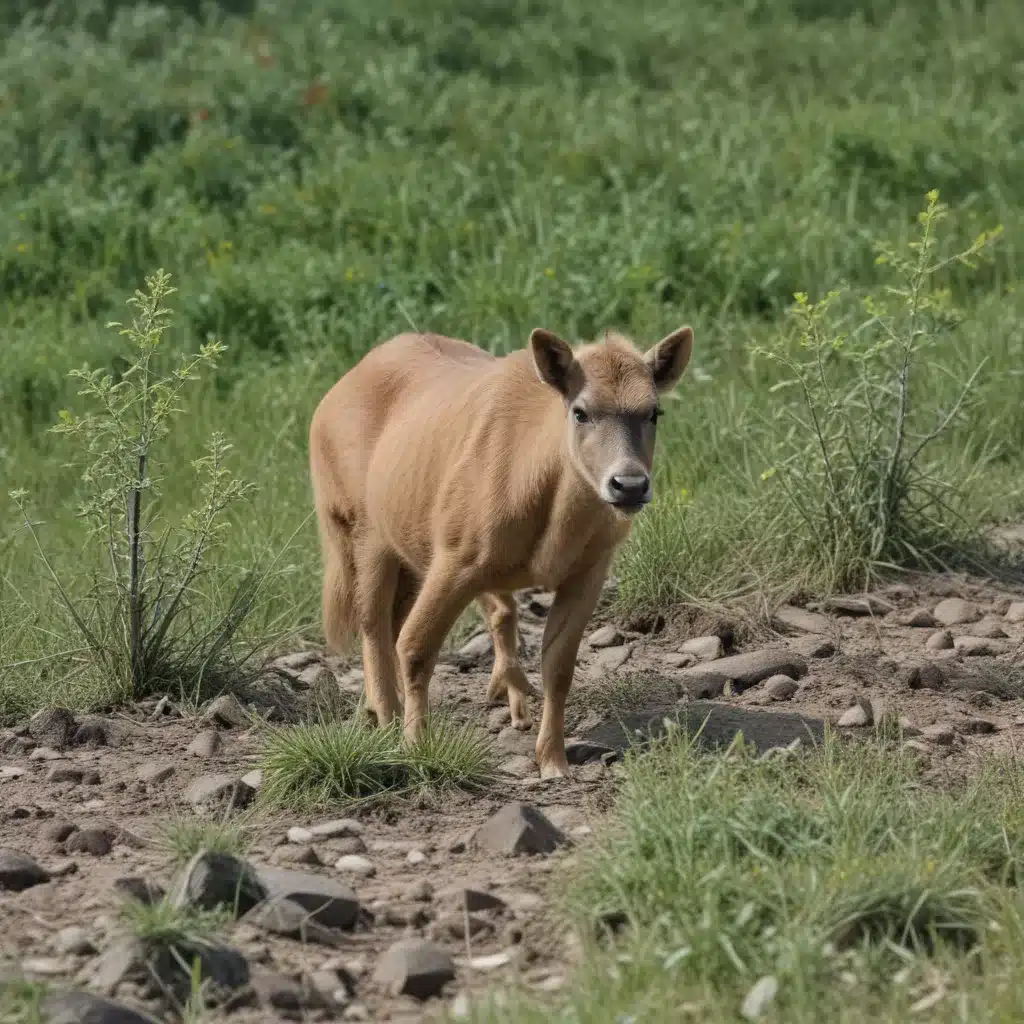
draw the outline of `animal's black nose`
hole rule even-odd
[[[631,474],[613,475],[610,479],[609,483],[612,494],[617,502],[628,503],[635,503],[644,500],[647,496],[650,484],[650,478],[645,474]]]

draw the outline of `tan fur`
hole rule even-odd
[[[543,777],[567,772],[563,732],[564,708],[579,644],[614,552],[628,534],[631,514],[650,496],[640,494],[653,460],[654,428],[650,418],[659,391],[675,385],[689,357],[693,334],[687,327],[668,336],[644,356],[625,339],[614,335],[574,350],[548,331],[533,331],[529,348],[498,359],[463,341],[432,335],[402,334],[373,349],[327,393],[314,414],[310,431],[311,473],[324,553],[323,616],[328,643],[340,652],[358,632],[362,635],[367,703],[381,724],[396,718],[403,700],[406,737],[415,741],[427,713],[427,687],[444,637],[469,602],[480,601],[496,650],[489,695],[493,700],[507,694],[516,728],[530,729],[529,686],[517,655],[515,590],[536,584],[556,593],[544,633],[541,670],[545,701],[535,749]],[[635,504],[613,506],[625,493]]]

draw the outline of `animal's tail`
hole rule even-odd
[[[322,602],[323,625],[327,641],[332,650],[339,654],[344,653],[357,635],[359,626],[356,604],[356,569],[349,526],[329,509],[318,508],[324,563]]]

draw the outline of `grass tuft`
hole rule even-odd
[[[190,819],[171,819],[162,825],[157,840],[158,847],[167,853],[174,864],[181,866],[189,862],[196,853],[203,851],[243,856],[251,844],[251,827],[241,820],[225,821]]]

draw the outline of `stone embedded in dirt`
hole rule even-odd
[[[374,981],[394,996],[407,995],[422,1000],[438,995],[446,984],[455,979],[455,966],[449,955],[442,949],[432,943],[417,939],[406,939],[393,944],[379,959],[373,977]]]
[[[417,902],[421,902],[428,903],[432,901],[434,896],[434,890],[429,881],[421,880],[409,887],[405,894],[405,898]]]
[[[954,729],[949,725],[944,723],[940,723],[925,727],[921,730],[921,734],[924,739],[937,745],[944,746],[950,745],[954,742],[955,734]]]
[[[820,634],[828,633],[832,628],[832,623],[826,616],[798,607],[790,605],[783,605],[773,614],[773,622],[776,627],[787,631]]]
[[[254,769],[242,777],[241,782],[257,792],[262,787],[263,769]]]
[[[496,745],[498,749],[513,754],[519,754],[528,755],[532,753],[535,740],[528,734],[520,731],[511,726],[509,726],[501,730],[496,739]]]
[[[933,610],[933,616],[940,625],[949,626],[971,623],[978,621],[981,617],[981,612],[976,605],[960,598],[947,598],[940,602]]]
[[[250,803],[255,793],[252,788],[233,776],[226,774],[213,774],[200,777],[191,784],[184,794],[184,800],[195,807],[212,804],[223,805],[235,809],[244,808]]]
[[[870,726],[874,721],[874,716],[870,703],[866,701],[860,701],[848,709],[839,719],[836,725],[840,728],[852,728]]]
[[[1024,602],[1014,602],[1009,605],[1004,617],[1011,623],[1024,623]]]
[[[927,608],[920,607],[911,610],[899,617],[899,624],[907,627],[922,628],[930,628],[936,626],[936,621],[933,615]]]
[[[99,785],[101,781],[101,777],[98,771],[92,770],[87,770],[83,772],[81,783],[84,785],[89,786]]]
[[[298,826],[294,826],[288,829],[286,836],[288,842],[299,845],[312,843],[315,837],[313,833],[308,829]]]
[[[498,767],[498,771],[516,778],[525,778],[534,776],[537,771],[537,766],[533,757],[521,754],[517,754],[501,763]]]
[[[567,761],[571,765],[582,765],[595,762],[600,762],[605,755],[615,752],[612,748],[586,740],[574,739],[566,742],[565,749]]]
[[[170,778],[174,773],[175,769],[173,765],[162,765],[151,762],[150,761],[137,770],[136,777],[138,780],[147,784],[158,784],[163,782]]]
[[[58,988],[49,988],[43,996],[40,1004],[41,1018],[47,1024],[155,1024],[155,1019],[129,1007],[83,990]]]
[[[489,633],[485,631],[476,634],[460,647],[457,652],[457,656],[460,660],[469,665],[479,664],[489,657],[493,652],[493,644]]]
[[[664,663],[667,667],[679,669],[688,668],[696,664],[698,660],[695,655],[689,653],[669,652],[661,656]]]
[[[776,996],[778,989],[777,979],[770,974],[762,977],[750,988],[745,997],[740,1010],[741,1015],[748,1020],[755,1020],[761,1018],[766,1012]]]
[[[930,635],[926,642],[926,648],[933,651],[944,650],[950,650],[954,648],[954,641],[952,633],[948,630],[940,630]]]
[[[491,852],[509,855],[528,854],[547,854],[569,841],[566,836],[549,821],[547,817],[534,806],[514,801],[502,808],[475,831],[473,841],[478,848]]]
[[[368,851],[365,841],[359,836],[345,836],[329,840],[331,850],[336,856],[340,856],[348,854],[364,854]]]
[[[981,637],[969,636],[954,637],[954,648],[966,657],[985,656],[997,656],[1006,652],[1006,647],[998,642]]]
[[[789,700],[799,689],[798,684],[788,676],[779,674],[771,677],[766,681],[764,689],[767,696],[773,700],[780,701]]]
[[[293,1020],[302,1020],[305,999],[303,989],[298,982],[274,971],[261,970],[254,971],[250,979],[250,987],[260,1007],[275,1012],[278,1019]]]
[[[460,885],[456,885],[445,890],[442,896],[442,901],[456,910],[471,913],[503,912],[508,908],[506,901],[488,892],[475,888]]]
[[[111,840],[106,830],[96,827],[89,827],[75,831],[65,842],[65,850],[66,854],[85,853],[98,857],[107,855],[111,849]]]
[[[372,877],[376,874],[376,867],[370,860],[357,854],[349,854],[339,857],[334,866],[341,873],[367,878]]]
[[[970,718],[959,723],[959,731],[964,734],[969,735],[988,735],[998,731],[998,727],[996,723],[986,719],[976,718]]]
[[[51,878],[58,878],[68,876],[77,872],[78,866],[76,862],[72,859],[64,859],[54,863],[50,866],[49,871]]]
[[[152,905],[159,902],[165,898],[165,893],[162,887],[140,876],[123,876],[114,880],[111,887],[124,898],[134,900],[145,905]]]
[[[724,645],[720,637],[713,635],[693,638],[684,642],[680,648],[680,652],[692,654],[701,662],[715,661],[724,655]]]
[[[920,665],[908,666],[901,670],[897,677],[897,681],[911,689],[940,689],[945,681],[945,675],[940,667],[930,661]]]
[[[286,865],[286,864],[317,866],[323,863],[322,859],[314,847],[310,845],[301,845],[285,844],[274,849],[270,855],[272,863]]]
[[[18,766],[4,766],[0,768],[0,782],[11,780],[22,777],[26,774],[26,769]]]
[[[406,862],[411,866],[419,866],[427,861],[427,856],[422,850],[414,848],[409,851],[406,857]]]
[[[1008,635],[999,623],[993,620],[983,620],[975,626],[971,628],[970,635],[987,639],[1006,639]]]
[[[47,957],[32,957],[24,959],[21,963],[21,969],[24,974],[37,978],[62,976],[70,973],[72,966],[68,961],[57,958]]]
[[[338,946],[342,940],[339,931],[319,921],[311,910],[291,899],[276,899],[259,904],[251,909],[242,919],[245,923],[262,931],[297,939],[305,943],[315,943],[328,946]]]
[[[492,708],[488,715],[488,730],[492,733],[498,733],[503,728],[507,726],[511,723],[511,710],[506,706]]]
[[[209,910],[227,907],[238,918],[266,897],[267,893],[255,870],[244,861],[227,853],[202,850],[194,855],[175,882],[170,901],[175,908],[194,907]]]
[[[831,597],[822,602],[822,607],[826,610],[834,613],[855,616],[879,616],[887,614],[894,610],[893,604],[873,594],[865,594],[857,597],[845,596],[837,596]]]
[[[113,745],[112,741],[114,735],[109,723],[102,719],[92,718],[83,721],[76,730],[72,739],[73,745],[95,748]]]
[[[767,649],[732,656],[684,670],[680,680],[680,687],[692,698],[720,696],[727,681],[745,688],[778,674],[786,675],[797,680],[807,673],[807,663],[802,657],[784,649]]]
[[[516,960],[520,954],[519,948],[511,948],[494,953],[473,957],[467,962],[473,970],[484,971],[495,970],[508,965]]]
[[[620,631],[614,625],[605,625],[593,631],[588,638],[587,642],[590,647],[594,649],[600,649],[622,645],[623,637]]]
[[[321,663],[321,655],[315,651],[308,651],[294,653],[277,658],[272,663],[272,667],[285,673],[297,673],[310,666]]]
[[[80,769],[65,765],[57,765],[50,769],[46,776],[47,781],[53,783],[70,783],[77,784],[81,783],[84,772]]]
[[[59,751],[51,747],[45,746],[38,746],[29,753],[29,760],[34,761],[53,761],[60,760],[64,757]]]
[[[917,739],[910,739],[903,743],[902,748],[905,752],[927,756],[931,754],[932,750],[927,743]]]
[[[214,729],[209,729],[199,732],[185,750],[188,754],[203,758],[209,758],[214,756],[220,751],[222,744],[219,733]]]
[[[364,831],[363,825],[358,820],[346,818],[347,819],[336,819],[310,826],[309,830],[313,836],[319,839],[330,839],[344,837],[360,837]]]
[[[344,1005],[350,1000],[354,991],[354,984],[350,984],[353,979],[344,977],[336,970],[322,969],[302,975],[302,987],[308,1001],[316,1001],[328,1007]]]
[[[593,660],[593,670],[599,673],[609,674],[617,671],[628,661],[632,653],[632,649],[628,644],[601,649]]]
[[[346,885],[328,876],[285,869],[256,866],[257,877],[267,893],[266,902],[271,903],[287,900],[302,908],[318,922],[328,928],[349,929],[355,924],[359,913],[359,902],[353,890]]]
[[[826,659],[835,656],[838,650],[835,642],[830,639],[821,639],[806,645],[805,649],[807,657],[814,659]]]
[[[79,956],[90,955],[96,952],[96,948],[91,941],[86,930],[79,926],[73,925],[61,929],[54,938],[54,947],[60,954]]]
[[[431,926],[430,933],[432,937],[442,941],[453,941],[465,943],[468,929],[468,937],[475,938],[485,935],[493,935],[495,928],[491,921],[463,910],[444,914],[437,918]]]
[[[250,716],[233,694],[225,693],[214,699],[205,710],[202,716],[204,720],[225,728],[247,728],[251,723]]]
[[[40,709],[28,721],[28,733],[38,744],[61,750],[72,743],[78,724],[70,711],[61,707]]]
[[[0,848],[0,890],[19,892],[49,880],[50,875],[30,857],[18,851],[8,848]]]
[[[40,838],[49,843],[55,845],[61,845],[76,830],[77,826],[69,822],[59,819],[46,823],[39,832]]]

